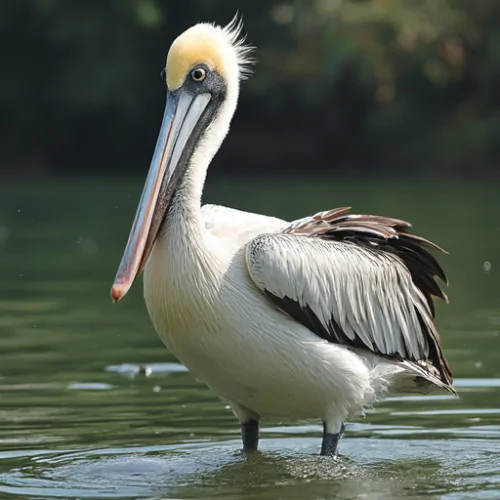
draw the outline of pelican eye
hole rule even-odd
[[[191,77],[194,81],[199,82],[203,81],[206,77],[206,71],[202,68],[196,68],[191,71]]]

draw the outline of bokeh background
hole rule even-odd
[[[217,158],[217,173],[247,174],[249,170],[282,175],[303,170],[367,175],[396,174],[491,177],[497,174],[500,151],[500,3],[495,0],[266,0],[241,0],[236,3],[223,0],[119,0],[72,2],[61,0],[5,0],[0,4],[0,43],[3,48],[0,88],[0,162],[2,174],[22,175],[26,172],[119,174],[145,172],[151,154],[165,99],[160,73],[170,44],[181,31],[200,20],[226,24],[238,10],[243,15],[249,42],[257,47],[255,75],[245,84],[232,132]]]
[[[500,498],[499,424],[500,404],[499,170],[500,152],[500,0],[492,0],[52,0],[0,0],[0,450],[0,498],[212,498],[220,494],[234,499],[319,498],[403,498],[409,494],[434,498]],[[243,16],[249,43],[256,45],[254,75],[244,83],[232,129],[209,170],[204,201],[293,220],[335,206],[352,206],[354,212],[384,215],[411,221],[416,232],[450,251],[438,257],[449,277],[449,304],[437,303],[437,326],[455,378],[460,400],[441,394],[429,397],[405,396],[381,402],[366,418],[349,421],[340,451],[349,457],[340,470],[314,459],[322,429],[317,422],[266,421],[263,425],[262,455],[251,461],[239,454],[239,426],[224,402],[185,371],[157,338],[144,306],[141,278],[117,306],[108,295],[126,242],[153,151],[164,108],[165,88],[160,76],[170,44],[182,31],[200,20],[227,24],[238,10]]]

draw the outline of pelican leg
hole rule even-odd
[[[239,420],[241,427],[241,433],[243,444],[243,448],[245,452],[255,451],[258,449],[259,433],[259,427],[260,415],[234,401],[227,400],[229,403],[234,414]]]
[[[243,448],[245,452],[255,451],[258,449],[259,433],[259,421],[252,419],[241,423],[241,432],[243,444]]]
[[[332,425],[327,422],[323,422],[323,435],[321,448],[320,455],[325,456],[329,456],[333,457],[337,455],[337,450],[338,444],[345,430],[345,424],[342,422],[339,429],[338,426]]]

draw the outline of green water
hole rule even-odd
[[[241,452],[237,421],[215,395],[192,378],[161,344],[150,324],[143,302],[140,281],[119,305],[111,305],[109,290],[125,244],[143,181],[96,181],[17,182],[0,184],[0,499],[92,498],[359,499],[433,498],[438,499],[500,499],[500,220],[500,198],[494,185],[344,182],[327,179],[286,185],[257,180],[249,182],[216,182],[209,185],[206,200],[292,219],[335,206],[352,205],[357,211],[389,215],[410,220],[418,232],[436,241],[451,253],[441,259],[450,276],[449,305],[438,304],[438,324],[461,398],[455,399],[442,394],[431,397],[399,397],[382,402],[364,418],[349,423],[340,447],[342,457],[337,461],[317,456],[321,433],[319,422],[264,422],[260,453],[246,458]],[[152,370],[151,376],[137,375],[137,366],[145,362]]]

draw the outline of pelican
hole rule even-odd
[[[320,419],[324,426],[320,455],[335,456],[346,422],[387,394],[403,391],[429,392],[440,387],[454,394],[452,377],[434,322],[433,297],[447,299],[437,280],[447,282],[444,271],[428,249],[440,247],[410,232],[408,222],[380,216],[349,214],[349,208],[337,208],[292,222],[214,205],[200,205],[208,166],[224,140],[237,106],[240,83],[249,73],[250,51],[241,36],[242,22],[234,19],[226,28],[202,22],[182,33],[170,46],[164,71],[167,89],[166,105],[159,135],[131,231],[111,292],[114,303],[126,294],[138,274],[143,270],[145,303],[153,325],[167,348],[195,375],[227,402],[240,423],[244,452],[258,449],[259,424],[263,418]]]

